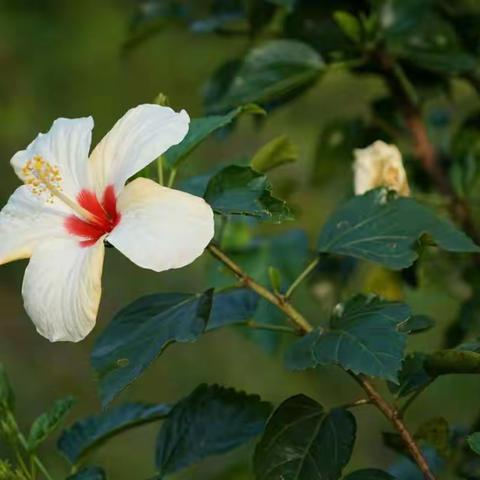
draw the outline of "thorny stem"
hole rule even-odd
[[[272,292],[258,283],[246,274],[247,273],[217,246],[211,243],[208,247],[210,252],[215,258],[221,262],[236,276],[245,287],[249,288],[284,312],[289,319],[294,325],[300,335],[304,335],[312,331],[313,327],[304,316],[293,307],[285,297],[277,293]],[[397,410],[387,402],[369,381],[369,380],[361,375],[357,375],[347,371],[359,384],[366,393],[370,402],[376,406],[384,415],[398,432],[406,446],[412,457],[427,480],[435,480],[434,476],[430,470],[428,464],[414,439],[406,427]]]

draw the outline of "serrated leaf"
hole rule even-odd
[[[263,435],[255,450],[254,459],[254,470],[256,480],[333,480],[340,478],[343,468],[349,461],[355,440],[356,430],[356,424],[355,419],[351,413],[343,409],[336,409],[329,412],[324,410],[322,406],[315,401],[303,395],[297,395],[286,400],[275,410],[268,422]]]
[[[266,172],[281,165],[294,162],[298,160],[299,154],[297,148],[285,134],[272,140],[261,147],[254,155],[250,163],[251,167],[256,171],[262,173]]]
[[[395,480],[395,477],[388,473],[382,470],[370,468],[365,468],[367,469],[362,469],[352,472],[345,476],[343,480]]]
[[[121,405],[115,406],[96,415],[88,417],[75,423],[68,429],[63,432],[58,442],[58,448],[72,464],[76,463],[92,450],[105,442],[113,436],[133,427],[165,418],[171,412],[171,406],[163,404],[152,405],[140,403],[127,403]]]
[[[107,478],[104,470],[100,467],[95,466],[91,466],[82,469],[75,474],[69,476],[66,480],[106,480]]]
[[[239,115],[244,112],[257,114],[264,112],[254,105],[247,105],[233,109],[225,115],[215,115],[192,119],[190,123],[189,130],[182,142],[170,148],[163,156],[167,164],[171,168],[176,168],[209,136],[216,131],[228,125]]]
[[[273,40],[262,44],[250,51],[242,62],[236,65],[229,78],[225,78],[228,82],[228,86],[223,86],[223,95],[211,105],[211,110],[222,111],[241,105],[252,102],[261,104],[282,98],[313,83],[319,76],[324,69],[324,62],[318,53],[307,44],[293,40]]]
[[[421,353],[414,353],[407,356],[404,361],[398,376],[398,383],[390,383],[388,384],[390,391],[400,398],[404,397],[425,387],[435,378],[425,370],[425,361],[428,355]]]
[[[6,371],[4,365],[0,363],[0,414],[3,409],[7,408],[11,411],[13,411],[15,407],[15,396]]]
[[[168,418],[163,424],[157,438],[156,455],[156,465],[162,475],[173,473],[210,455],[224,453],[235,448],[263,431],[266,420],[271,410],[270,404],[264,402],[257,396],[239,392],[216,385],[210,386],[203,384],[198,387],[187,397],[179,402],[174,408]]]
[[[271,191],[271,186],[266,176],[256,172],[250,167],[231,165],[221,170],[210,179],[204,197],[216,213],[227,215],[247,215],[274,222],[280,222],[293,219],[285,202],[272,196]]]
[[[475,432],[468,436],[467,439],[468,444],[472,450],[474,452],[479,455],[480,455],[480,432]]]
[[[32,451],[36,449],[42,442],[46,440],[51,433],[61,424],[75,403],[74,397],[69,396],[63,399],[57,400],[49,410],[38,417],[33,423],[30,429],[29,435],[27,440],[29,449]]]
[[[92,365],[98,376],[101,400],[104,406],[111,402],[113,398],[138,377],[162,352],[172,342],[194,342],[204,330],[209,317],[212,299],[212,291],[208,291],[201,295],[178,293],[163,293],[146,296],[138,299],[117,313],[96,341],[91,356]]]
[[[207,331],[234,324],[245,323],[253,318],[257,308],[259,298],[257,294],[251,290],[246,288],[229,288],[219,292],[215,292],[213,299],[210,317],[207,326]]]
[[[333,253],[350,256],[378,263],[392,269],[401,269],[410,266],[418,257],[417,248],[422,237],[427,235],[442,249],[454,252],[479,252],[480,248],[468,237],[447,220],[439,217],[433,211],[410,198],[398,197],[393,193],[380,188],[355,197],[342,206],[329,218],[320,235],[317,249],[322,253]]]
[[[396,382],[398,372],[401,367],[406,341],[406,334],[398,331],[398,324],[405,321],[410,315],[410,310],[408,306],[399,302],[388,302],[375,297],[369,298],[359,294],[343,304],[339,305],[331,318],[329,328],[325,331],[316,329],[293,344],[287,353],[286,360],[287,367],[294,370],[310,368],[320,365],[336,364],[355,373],[362,373],[370,376],[384,378]]]

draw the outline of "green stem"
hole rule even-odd
[[[290,286],[286,292],[284,296],[285,299],[289,299],[292,295],[296,289],[310,274],[317,266],[319,262],[320,258],[316,257],[313,261],[310,262],[307,266],[293,282]]]
[[[177,172],[176,168],[172,168],[170,172],[170,173],[167,186],[170,188],[173,186],[176,176]]]
[[[157,171],[158,183],[163,186],[164,184],[163,164],[163,156],[159,156],[157,159],[156,163],[157,165]]]
[[[399,410],[399,415],[400,417],[404,417],[408,409],[419,396],[419,395],[425,391],[428,386],[430,386],[433,381],[434,380],[432,380],[421,388],[412,394],[405,402]]]
[[[243,325],[249,328],[254,329],[262,330],[273,331],[292,334],[296,336],[298,332],[294,329],[290,327],[282,325],[278,325],[263,323],[256,322],[252,320],[247,322]]]
[[[53,480],[53,478],[49,473],[46,468],[40,460],[34,453],[32,456],[32,459],[34,463],[38,468],[41,473],[42,473],[46,480]]]

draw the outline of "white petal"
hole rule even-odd
[[[96,244],[86,248],[80,247],[78,240],[66,238],[44,242],[35,249],[25,272],[22,290],[25,309],[36,326],[39,333],[51,341],[80,341],[91,331],[95,324],[101,295],[101,279],[104,255],[103,238],[98,240]]]
[[[11,158],[11,163],[20,179],[24,180],[21,169],[29,160],[38,155],[53,166],[58,167],[62,178],[61,183],[62,192],[74,198],[82,188],[87,186],[88,174],[87,168],[89,151],[91,142],[91,133],[93,126],[93,121],[92,117],[74,119],[60,118],[54,121],[48,133],[39,135],[26,149],[18,152]]]
[[[127,185],[119,197],[117,205],[121,216],[120,222],[108,236],[108,241],[131,260],[138,265],[158,272],[173,268],[180,268],[192,262],[201,255],[213,236],[214,230],[213,212],[209,205],[201,198],[176,190],[164,187],[148,179],[138,178]]]
[[[188,131],[189,117],[185,110],[177,113],[170,108],[151,104],[145,104],[129,110],[115,125],[96,147],[91,154],[90,167],[92,186],[100,195],[107,185],[113,185],[119,193],[128,179],[162,154],[170,147],[182,141]]]
[[[16,190],[0,213],[0,264],[23,258],[29,258],[36,245],[43,240],[65,237],[66,233],[64,222],[68,213],[62,206],[48,204],[31,193],[29,187],[23,185]]]

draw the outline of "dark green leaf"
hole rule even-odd
[[[72,464],[76,463],[85,456],[88,452],[102,444],[110,438],[128,429],[150,422],[165,418],[171,410],[171,406],[162,404],[155,405],[151,405],[139,403],[127,403],[110,408],[95,416],[88,417],[73,424],[73,426],[63,432],[58,442],[58,448]]]
[[[102,468],[94,466],[90,466],[92,467],[87,467],[80,470],[79,472],[68,477],[67,480],[106,480],[106,476],[105,472]]]
[[[223,95],[217,99],[212,108],[218,111],[222,111],[251,102],[264,104],[273,100],[278,100],[295,91],[304,88],[312,83],[317,79],[324,68],[324,62],[318,53],[308,45],[298,41],[290,40],[274,40],[262,44],[248,53],[246,57],[236,68],[229,79],[229,84],[224,90]]]
[[[421,353],[414,353],[406,357],[398,376],[398,384],[390,383],[389,381],[389,390],[399,398],[406,396],[427,386],[434,378],[425,369],[425,360],[428,355]]]
[[[327,412],[315,401],[303,395],[297,395],[286,400],[277,408],[269,420],[262,438],[256,448],[254,458],[254,469],[257,480],[335,480],[340,477],[343,468],[349,461],[352,451],[356,433],[356,422],[352,414],[346,410],[338,409]]]
[[[210,135],[214,132],[228,125],[240,114],[244,112],[250,113],[264,113],[261,109],[254,105],[246,105],[232,110],[228,113],[224,115],[214,115],[200,118],[192,119],[190,124],[188,133],[181,143],[172,147],[164,154],[164,158],[167,164],[170,168],[177,168],[193,150],[197,147]]]
[[[319,238],[318,246],[319,252],[341,254],[372,261],[393,269],[401,269],[412,265],[418,256],[417,249],[423,236],[427,235],[442,249],[454,252],[479,252],[480,248],[462,232],[458,230],[448,221],[437,216],[433,211],[410,198],[398,197],[392,192],[388,192],[384,189],[376,189],[353,198],[335,212],[324,227]]]
[[[214,294],[210,316],[207,327],[208,331],[228,325],[244,323],[252,319],[258,306],[258,295],[250,289],[244,288],[230,288]]]
[[[209,317],[212,299],[212,292],[208,291],[201,295],[177,293],[165,293],[146,296],[136,300],[116,314],[110,323],[97,339],[92,352],[91,361],[100,381],[100,393],[103,405],[107,405],[119,393],[139,376],[161,353],[171,342],[194,342],[204,330]]]
[[[35,450],[63,421],[75,403],[75,399],[70,396],[63,399],[57,400],[51,408],[51,409],[39,416],[33,423],[30,430],[28,438],[28,446],[30,450]]]
[[[200,385],[191,394],[176,405],[162,427],[157,438],[156,457],[156,465],[162,475],[175,472],[208,456],[223,453],[235,448],[263,431],[266,420],[271,410],[271,406],[266,402],[261,401],[259,397],[219,386]]]
[[[331,319],[329,328],[325,331],[316,329],[292,345],[287,353],[286,362],[288,368],[295,369],[311,368],[318,365],[337,364],[350,371],[397,381],[397,374],[401,367],[406,341],[406,335],[398,330],[398,325],[409,317],[410,311],[407,305],[399,302],[388,302],[375,297],[367,297],[359,295],[346,302],[337,306]]]
[[[263,146],[255,153],[250,163],[251,167],[256,171],[263,173],[284,164],[297,161],[299,155],[297,147],[292,143],[286,135],[283,135],[274,139]]]
[[[419,8],[419,3],[412,0],[389,0],[382,5],[381,20],[387,42],[388,49],[392,54],[421,68],[437,73],[452,75],[473,70],[476,66],[475,58],[465,51],[452,24],[445,20],[436,10],[432,2],[426,1]]]
[[[430,329],[435,325],[435,321],[430,317],[426,315],[413,315],[399,326],[399,330],[405,333],[410,334],[422,333]]]
[[[0,406],[3,408],[7,408],[11,411],[13,411],[15,406],[15,400],[14,393],[4,366],[0,362]]]
[[[395,477],[388,473],[382,470],[370,468],[365,469],[357,470],[345,476],[343,480],[395,480]]]
[[[480,432],[476,432],[468,436],[467,441],[470,447],[476,454],[480,455]]]
[[[271,186],[266,176],[256,172],[249,167],[232,165],[223,169],[210,179],[204,197],[216,213],[227,215],[247,215],[274,222],[280,222],[293,219],[285,202],[276,198],[271,195]]]

